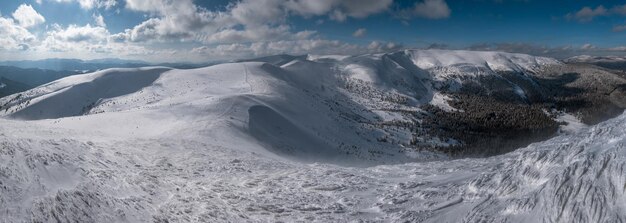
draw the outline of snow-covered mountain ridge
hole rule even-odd
[[[564,60],[565,62],[576,63],[588,63],[607,62],[624,62],[626,61],[626,57],[622,56],[600,56],[582,55],[578,55],[580,56],[576,56],[568,58]]]
[[[311,66],[311,62],[297,61],[283,68],[258,62],[227,64],[194,70],[175,70],[167,68],[116,69],[64,79],[25,93],[2,99],[9,119],[0,119],[0,217],[7,222],[46,221],[115,222],[263,222],[275,221],[340,222],[358,221],[397,222],[625,222],[625,177],[626,114],[574,133],[563,135],[499,156],[360,167],[348,167],[322,163],[303,163],[264,152],[267,146],[293,145],[279,137],[290,137],[300,143],[327,143],[311,136],[319,135],[357,141],[347,134],[353,123],[346,106],[329,106],[323,103],[354,103],[349,94],[336,94],[327,79],[301,80],[288,70]],[[67,104],[53,108],[55,97],[70,97],[72,103],[92,105],[89,109]],[[351,125],[328,134],[306,132],[327,125],[334,126]],[[369,142],[363,145],[383,146],[389,154],[393,148],[387,143]],[[316,88],[319,101],[305,92]],[[309,155],[314,147],[296,148]],[[332,115],[339,115],[338,119],[323,120]],[[121,77],[128,82],[112,82]],[[28,122],[11,118],[32,119]],[[381,153],[370,152],[373,158]],[[312,70],[317,74],[326,74],[318,70]],[[317,109],[302,116],[309,109]]]
[[[448,156],[437,152],[442,150],[455,153],[465,147],[480,151],[484,143],[491,144],[494,131],[506,138],[529,134],[530,140],[523,136],[520,144],[509,145],[510,149],[538,138],[546,138],[557,130],[558,123],[543,111],[552,107],[531,106],[532,103],[567,103],[553,100],[551,90],[572,87],[552,84],[562,78],[559,73],[554,77],[540,72],[547,68],[565,66],[556,60],[519,54],[488,52],[431,50],[406,50],[393,53],[343,57],[335,56],[311,56],[305,57],[281,56],[261,58],[250,62],[230,63],[196,69],[182,70],[159,67],[111,69],[61,79],[22,93],[0,99],[1,115],[15,119],[36,120],[58,126],[82,129],[87,123],[100,131],[124,135],[131,133],[138,137],[150,137],[178,135],[189,137],[209,137],[206,132],[225,132],[222,128],[250,136],[272,153],[310,160],[334,160],[342,164],[355,158],[359,164],[366,160],[381,162],[404,162],[417,159],[438,159]],[[626,81],[606,72],[598,76],[608,84],[596,88],[613,88]],[[566,108],[571,112],[578,112],[577,108]],[[569,94],[562,97],[577,97]]]
[[[507,53],[487,51],[468,51],[458,50],[454,51],[446,50],[407,50],[403,53],[409,55],[418,68],[427,69],[438,67],[443,67],[465,65],[469,65],[488,68],[499,71],[537,71],[543,66],[561,64],[558,60],[550,58],[532,56],[524,54]]]

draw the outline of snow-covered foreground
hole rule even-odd
[[[446,101],[427,85],[426,75],[397,85],[389,85],[408,72],[395,62],[374,56],[344,59],[352,61],[344,67],[327,67],[323,61],[337,59],[320,57],[310,60],[295,60],[278,66],[259,62],[232,63],[191,70],[177,70],[160,67],[133,69],[115,69],[65,78],[20,94],[0,99],[5,118],[0,120],[0,221],[159,222],[216,222],[297,221],[342,222],[358,220],[392,222],[626,222],[626,169],[626,114],[592,127],[579,126],[577,130],[508,154],[482,159],[426,161],[432,158],[439,159],[441,155],[407,150],[402,145],[379,142],[377,138],[390,132],[360,124],[376,119],[403,119],[399,115],[381,110],[372,111],[372,106],[387,105],[373,97],[343,94],[331,69],[341,69],[340,78],[362,78],[372,80],[372,92],[388,90],[409,97],[411,103],[435,103],[446,107]],[[453,64],[483,68],[481,74],[498,65],[494,61],[506,64],[520,57],[513,69],[534,69],[535,59],[517,55],[483,53],[474,58],[467,52],[456,52],[458,57],[428,55],[429,58],[454,58],[444,61],[414,59],[412,63]],[[377,76],[367,70],[376,67],[386,69],[385,76]],[[402,139],[402,131],[396,130],[394,139]]]
[[[2,120],[0,140],[0,215],[3,221],[119,221],[142,222],[159,220],[212,222],[225,221],[346,221],[359,219],[381,221],[474,222],[485,220],[520,222],[618,222],[625,220],[626,156],[626,114],[582,132],[537,143],[509,154],[490,158],[375,166],[366,168],[346,167],[319,163],[307,164],[264,156],[252,151],[242,151],[211,142],[174,138],[118,140],[113,137],[86,135],[70,130],[44,128],[37,124]]]

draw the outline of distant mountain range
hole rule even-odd
[[[214,63],[193,64],[189,63],[166,63],[154,64],[139,60],[128,60],[112,58],[90,60],[70,59],[65,59],[53,58],[55,59],[33,60],[5,61],[0,61],[0,97],[2,97],[31,89],[38,86],[58,79],[77,74],[87,73],[110,68],[132,68],[152,66],[162,66],[180,69],[191,69],[213,65]]]
[[[73,75],[83,73],[79,71],[69,70],[60,70],[62,71],[33,68],[23,68],[11,66],[0,66],[0,86],[4,86],[0,90],[0,97],[3,97],[12,94],[28,90],[43,84],[62,78]]]
[[[46,70],[61,71],[81,71],[85,72],[89,71],[93,71],[111,68],[131,68],[151,66],[164,66],[182,69],[197,68],[215,64],[216,63],[203,63],[199,64],[187,63],[151,63],[139,60],[128,60],[113,58],[98,59],[90,60],[71,59],[51,58],[53,59],[33,60],[1,61],[0,62],[0,66],[9,66],[28,69],[29,68],[34,68]]]
[[[564,62],[569,63],[582,63],[591,64],[602,67],[610,69],[620,70],[626,72],[626,56],[601,56],[579,55],[581,56],[576,56],[564,60]]]
[[[576,56],[568,58],[563,61],[568,62],[576,62],[587,63],[606,62],[626,62],[626,57],[622,56],[597,56],[583,55],[579,55],[581,56]]]
[[[16,93],[28,90],[32,88],[33,87],[19,82],[8,79],[4,77],[0,77],[0,97],[2,97]]]
[[[135,60],[109,59],[86,60],[72,59],[62,59],[54,58],[56,59],[32,60],[8,61],[0,61],[0,66],[11,66],[21,68],[34,68],[57,71],[70,70],[86,70],[90,71],[118,67],[137,67],[148,66],[151,64],[144,61]]]

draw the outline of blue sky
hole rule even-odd
[[[509,51],[558,57],[564,57],[582,54],[605,55],[622,55],[626,50],[626,1],[536,0],[417,0],[413,1],[395,0],[247,0],[237,1],[217,0],[213,1],[173,0],[30,0],[26,1],[0,1],[0,60],[58,58],[78,58],[82,59],[111,58],[141,59],[156,62],[199,62],[254,57],[280,53],[303,54],[353,54],[391,51],[406,48],[435,48]]]

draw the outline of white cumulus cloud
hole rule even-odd
[[[120,41],[163,41],[174,40],[197,41],[204,43],[222,43],[283,40],[293,40],[300,39],[312,31],[296,32],[292,31],[286,20],[290,16],[295,15],[305,17],[326,15],[332,19],[342,21],[350,17],[361,18],[387,10],[391,4],[393,0],[336,0],[316,1],[294,0],[245,0],[230,4],[224,11],[210,11],[196,5],[190,0],[171,1],[167,0],[127,0],[126,8],[131,10],[150,13],[152,17],[138,25],[121,33],[115,34],[115,40]]]
[[[595,18],[601,16],[605,16],[610,14],[609,12],[604,6],[600,5],[601,6],[598,6],[594,9],[590,7],[584,7],[578,11],[574,13],[567,13],[566,18],[572,20],[570,19],[576,20],[580,22],[589,22],[593,20]]]
[[[364,28],[360,28],[356,30],[352,35],[355,37],[362,37],[366,34],[367,30]]]
[[[412,10],[404,13],[410,15],[408,16],[413,16],[422,18],[431,19],[442,19],[447,18],[451,15],[451,11],[447,4],[444,0],[425,0],[422,2],[417,2]]]
[[[172,55],[176,55],[176,60],[208,60],[245,58],[283,53],[298,54],[355,54],[386,51],[399,48],[398,44],[381,42],[368,46],[321,38],[315,30],[297,29],[290,22],[291,17],[299,17],[316,21],[344,21],[350,19],[361,19],[375,14],[389,12],[394,0],[323,0],[319,1],[299,0],[242,0],[229,3],[226,7],[210,10],[195,4],[193,0],[115,0],[46,0],[52,2],[71,4],[79,4],[82,9],[91,10],[91,21],[84,25],[71,24],[65,25],[54,24],[46,26],[45,30],[35,29],[36,35],[32,34],[24,27],[32,27],[46,20],[33,22],[14,15],[15,19],[0,17],[0,49],[21,50],[28,49],[38,55],[42,54],[74,57],[129,56],[145,59],[171,60]],[[121,5],[127,10],[143,13],[147,18],[143,21],[120,32],[110,33],[104,18],[99,10],[103,8],[108,9]],[[363,28],[355,31],[354,36],[361,37],[368,31]]]
[[[117,0],[54,0],[52,1],[63,3],[70,3],[75,2],[79,3],[80,7],[85,9],[102,8],[109,9],[117,5]]]
[[[101,27],[105,27],[107,26],[102,15],[100,14],[95,14],[95,12],[92,16],[94,20],[96,25]]]
[[[15,23],[13,19],[8,18],[0,17],[0,33],[2,33],[0,36],[0,50],[23,50],[28,49],[30,45],[36,41],[36,37],[25,28]]]
[[[12,15],[14,19],[18,22],[19,25],[23,27],[28,28],[41,24],[45,22],[45,18],[40,14],[36,11],[35,11],[31,5],[23,4],[22,3],[15,11]]]

